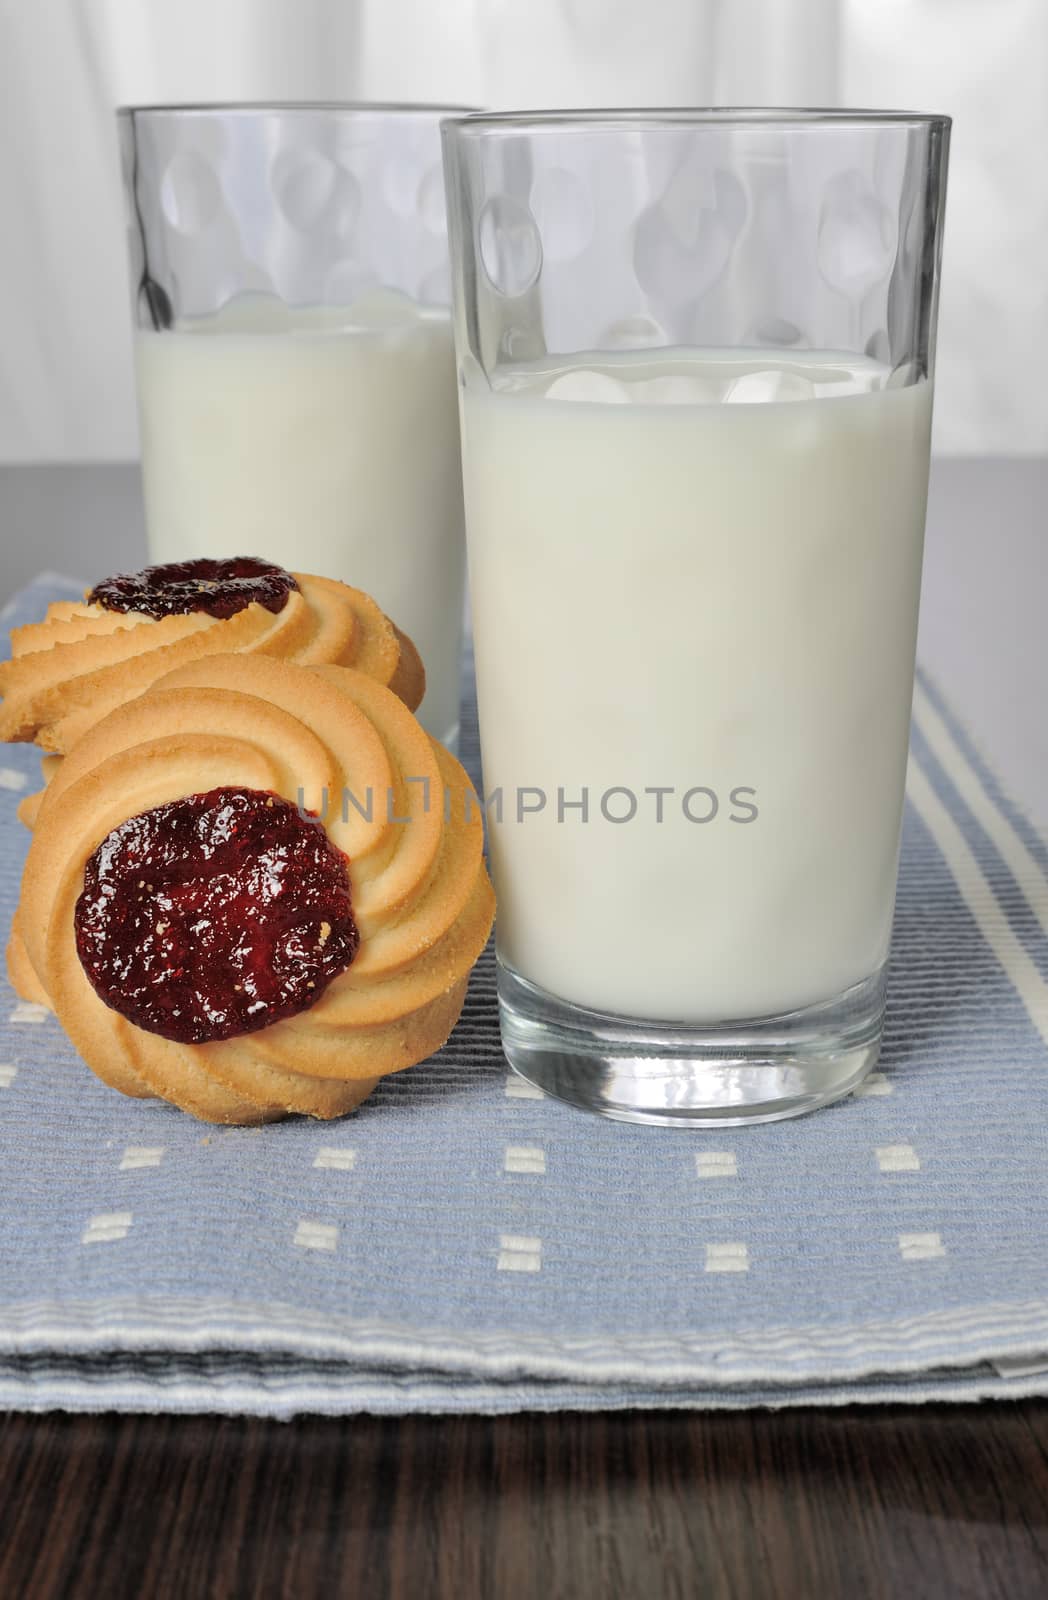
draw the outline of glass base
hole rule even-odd
[[[863,1081],[878,1059],[885,1001],[885,969],[830,1001],[778,1016],[711,1025],[653,1023],[576,1007],[535,987],[499,960],[498,989],[502,1042],[509,1064],[522,1077],[549,1094],[576,1107],[624,1121],[703,1128],[775,1121],[804,1114],[848,1095]]]

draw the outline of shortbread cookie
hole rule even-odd
[[[363,592],[331,579],[292,573],[250,557],[168,564],[104,580],[81,602],[53,602],[44,621],[13,630],[11,660],[0,664],[0,741],[31,741],[62,756],[101,718],[180,665],[220,652],[279,657],[305,666],[335,664],[354,668],[388,687],[413,710],[422,700],[426,678],[415,646]]]
[[[163,1097],[205,1121],[251,1124],[296,1112],[334,1118],[360,1103],[380,1076],[421,1062],[444,1043],[460,1014],[470,970],[488,940],[495,900],[483,861],[481,809],[464,770],[388,689],[358,671],[332,666],[305,668],[263,656],[223,655],[188,664],[99,722],[60,764],[41,803],[9,953],[9,974],[19,994],[51,1004],[80,1054],[103,1080],[130,1095]]]

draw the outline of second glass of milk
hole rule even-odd
[[[427,668],[427,692],[419,714],[428,731],[452,746],[457,741],[464,564],[461,474],[439,124],[443,111],[431,107],[262,107],[129,108],[120,116],[136,317],[136,365],[149,550],[153,562],[245,553],[262,556],[289,568],[335,577],[368,591],[416,644]]]
[[[498,905],[499,999],[504,1050],[520,1074],[567,1101],[629,1120],[704,1124],[774,1119],[813,1109],[853,1090],[878,1058],[902,819],[929,457],[935,322],[948,125],[944,118],[842,113],[706,113],[468,117],[445,128],[461,392],[465,499],[486,803]]]

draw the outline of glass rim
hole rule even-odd
[[[705,106],[701,107],[557,109],[503,112],[475,111],[444,119],[444,130],[462,135],[533,130],[652,131],[705,127],[789,129],[825,126],[867,128],[886,126],[919,126],[948,130],[953,119],[945,114],[912,111],[850,108]]]
[[[422,118],[438,116],[447,120],[478,113],[481,108],[455,103],[440,103],[385,101],[291,100],[185,102],[126,104],[116,107],[117,118],[130,119],[137,117],[172,116],[244,115],[337,113],[341,115],[362,116],[370,114],[412,116]]]

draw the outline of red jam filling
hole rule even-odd
[[[88,861],[74,917],[77,954],[99,998],[138,1027],[182,1043],[208,1043],[250,1033],[309,1008],[353,959],[361,941],[353,918],[346,859],[330,842],[322,824],[283,799],[265,791],[227,787],[185,797],[130,818],[109,833]]]
[[[93,587],[87,599],[111,611],[143,613],[157,619],[167,616],[203,612],[220,619],[228,618],[256,602],[275,614],[283,609],[292,590],[299,588],[294,577],[283,569],[254,557],[240,556],[222,560],[206,558],[146,567],[140,572],[114,575]]]

